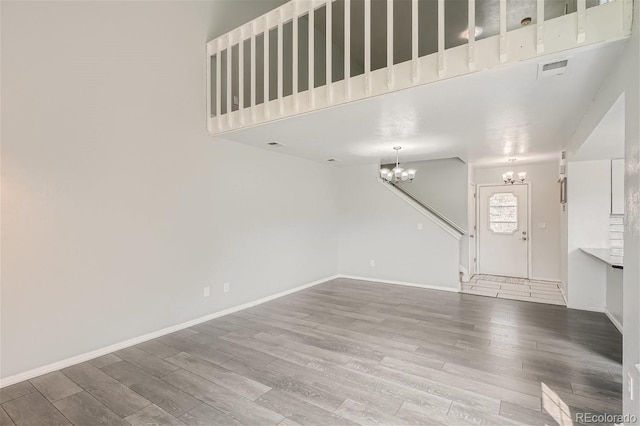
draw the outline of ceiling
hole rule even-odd
[[[623,94],[614,104],[582,145],[570,159],[574,161],[596,160],[624,158],[625,144],[625,98]]]
[[[335,165],[367,164],[394,159],[393,146],[402,145],[401,161],[459,157],[467,162],[480,165],[498,164],[508,157],[515,157],[520,162],[533,162],[557,158],[580,121],[611,68],[618,60],[624,40],[574,50],[563,55],[558,54],[467,75],[302,115],[228,133],[222,136],[226,139],[322,162],[335,157]],[[538,63],[569,58],[565,75],[537,79]],[[268,146],[268,142],[279,142],[280,147]]]

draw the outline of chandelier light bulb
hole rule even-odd
[[[514,179],[514,175],[517,174],[512,171],[508,171],[502,174],[502,178],[505,184],[524,183],[526,179],[527,176],[527,172],[518,172],[517,175],[517,179]],[[516,160],[515,158],[511,158],[507,160],[511,163],[515,162]]]
[[[396,152],[396,159],[395,166],[390,170],[386,168],[379,169],[380,177],[386,181],[391,183],[408,182],[412,182],[418,172],[414,169],[405,169],[400,166],[399,157],[399,151],[401,148],[400,146],[396,146],[393,148]]]

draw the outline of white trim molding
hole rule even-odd
[[[92,351],[81,354],[46,365],[4,378],[0,380],[0,388],[2,388],[80,363],[135,345],[217,318],[259,305],[272,300],[309,288],[342,277],[338,275],[334,275],[318,280],[262,298],[258,299],[233,307],[221,310],[201,317],[133,338],[120,342]]]
[[[365,277],[348,275],[342,275],[342,274],[337,276],[339,278],[366,281],[377,283],[406,286],[434,290],[451,292],[455,292],[457,293],[461,291],[460,284],[459,282],[454,285],[458,286],[454,288],[454,287],[442,285],[426,284],[414,283],[392,280],[388,280],[369,277]]]
[[[608,309],[604,308],[604,312],[607,316],[609,319],[622,335],[623,333],[623,326]]]
[[[455,227],[445,221],[433,213],[426,207],[420,204],[396,187],[386,182],[379,177],[377,177],[377,181],[387,189],[403,200],[417,211],[429,219],[449,234],[458,240],[460,240],[464,234],[464,232],[455,228]]]

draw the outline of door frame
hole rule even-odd
[[[483,187],[510,187],[514,185],[527,185],[527,214],[528,218],[527,223],[527,279],[532,279],[532,234],[531,230],[532,226],[532,219],[531,215],[532,211],[532,186],[531,182],[524,182],[526,183],[514,184],[476,184],[475,209],[475,217],[476,227],[479,226],[480,220],[480,189]],[[481,258],[480,243],[480,233],[478,228],[474,230],[476,249],[476,273],[480,274],[481,272],[479,267]]]

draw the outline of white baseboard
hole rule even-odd
[[[566,308],[573,309],[587,311],[592,312],[605,313],[605,308],[603,307],[595,307],[591,306],[587,307],[581,306],[577,306],[568,304]]]
[[[613,316],[609,310],[605,308],[604,311],[604,312],[607,316],[609,319],[618,330],[622,335],[623,333],[623,327],[621,323]]]
[[[50,364],[7,377],[0,380],[0,388],[24,381],[45,374],[83,362],[153,339],[220,317],[246,309],[329,281],[342,276],[334,275],[312,282],[269,296],[219,311],[185,322],[114,344],[92,351],[78,355]]]
[[[365,277],[348,275],[343,275],[341,274],[337,277],[341,278],[375,282],[379,283],[397,285],[407,286],[435,290],[453,292],[460,292],[460,283],[456,283],[457,287],[450,287],[439,285],[422,284],[405,282],[392,280],[387,280],[369,277]]]

